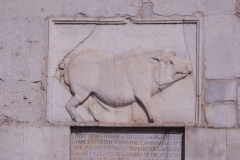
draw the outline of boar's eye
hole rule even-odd
[[[168,66],[173,65],[173,62],[170,60],[165,60],[164,63]]]
[[[148,61],[154,64],[156,64],[160,62],[159,59],[152,57],[147,59],[149,60]]]

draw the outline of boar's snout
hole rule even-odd
[[[175,64],[174,62],[175,66],[174,64],[175,72],[175,74],[190,74],[192,69],[191,68],[191,64],[188,64],[180,62],[175,59],[174,58]]]
[[[181,79],[185,77],[191,73],[191,68],[190,64],[184,64],[182,63],[180,64],[176,66],[175,65],[176,72],[174,76],[174,81],[180,80]]]
[[[191,73],[191,69],[190,65],[184,64],[183,65],[183,66],[180,71],[180,73],[185,74],[190,74]]]

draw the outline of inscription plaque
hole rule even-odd
[[[130,128],[81,128],[73,127],[71,137],[71,160],[184,160],[183,147],[184,128],[135,128],[134,129]]]

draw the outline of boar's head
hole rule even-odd
[[[148,60],[151,64],[152,73],[153,79],[156,84],[158,84],[159,89],[162,90],[168,87],[174,83],[184,78],[191,73],[191,65],[189,64],[183,63],[179,61],[175,53],[170,51],[165,50],[161,51],[158,52],[162,52],[160,54],[153,57],[148,58]]]

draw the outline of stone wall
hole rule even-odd
[[[46,121],[46,67],[48,52],[48,19],[51,17],[83,17],[106,18],[123,18],[128,19],[132,17],[141,17],[146,18],[166,16],[170,17],[199,16],[203,18],[203,62],[204,66],[203,93],[200,122],[198,126],[192,127],[186,127],[185,150],[185,160],[239,160],[240,152],[240,58],[240,0],[185,0],[181,1],[177,0],[40,0],[36,1],[28,0],[0,0],[0,57],[1,61],[0,66],[0,114],[1,118],[0,125],[0,160],[26,160],[33,159],[66,160],[69,156],[69,148],[70,126],[55,126]]]

